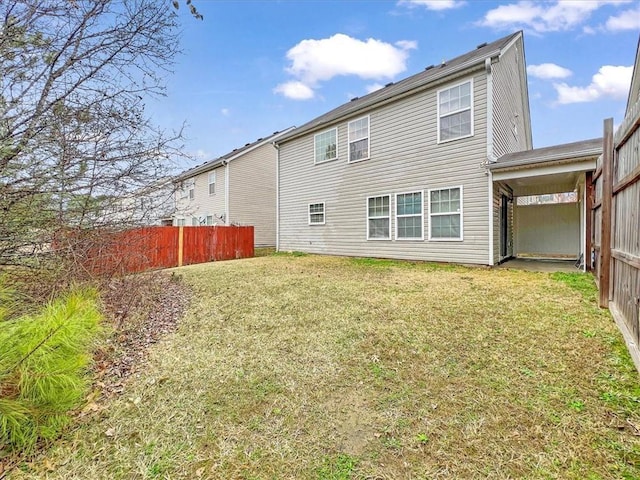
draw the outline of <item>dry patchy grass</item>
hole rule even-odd
[[[177,271],[194,289],[191,306],[177,331],[152,349],[147,369],[129,382],[123,395],[49,451],[46,458],[25,466],[11,478],[118,479],[176,478],[231,479],[335,479],[552,478],[599,479],[640,477],[640,385],[611,317],[595,305],[595,291],[587,277],[331,257],[276,255],[260,258],[187,267]]]

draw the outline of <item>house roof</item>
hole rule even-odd
[[[213,169],[225,163],[233,160],[248,152],[265,144],[270,143],[294,129],[295,127],[292,126],[284,130],[275,132],[268,137],[260,138],[251,143],[248,143],[241,147],[234,149],[226,154],[212,160],[208,161],[184,171],[178,175],[172,180],[175,182],[179,182],[185,180],[194,176]]]
[[[366,110],[405,94],[409,94],[416,90],[428,87],[446,78],[464,70],[482,65],[486,59],[498,56],[504,48],[517,38],[523,35],[521,31],[515,33],[492,42],[481,44],[474,50],[438,65],[431,65],[421,72],[395,83],[390,83],[382,88],[362,97],[357,97],[346,103],[312,120],[281,137],[277,143],[283,143],[306,133],[326,127],[340,119],[358,114]]]
[[[522,168],[526,168],[530,166],[561,161],[572,161],[596,157],[602,154],[603,147],[602,142],[602,137],[593,139],[570,143],[506,154],[501,157],[495,162],[489,164],[488,168],[493,171]]]

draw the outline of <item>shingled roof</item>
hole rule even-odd
[[[481,44],[474,50],[438,65],[431,65],[421,72],[395,83],[390,83],[382,88],[362,97],[357,97],[346,103],[314,119],[282,136],[277,143],[283,143],[306,133],[326,127],[340,119],[355,115],[406,94],[428,87],[449,76],[469,68],[484,64],[485,59],[494,57],[499,55],[503,49],[519,36],[523,36],[520,31],[490,43]]]
[[[212,160],[208,161],[184,171],[174,178],[173,182],[180,182],[199,174],[213,169],[221,165],[225,161],[229,161],[261,145],[272,142],[294,129],[296,127],[290,127],[284,130],[275,132],[268,137],[260,138],[253,142],[245,144],[244,146],[234,149],[226,154]]]
[[[506,154],[501,157],[495,162],[489,164],[488,168],[493,171],[497,171],[503,169],[525,168],[529,166],[543,164],[550,162],[569,161],[574,161],[596,157],[602,154],[603,149],[602,138],[593,139],[546,147]]]

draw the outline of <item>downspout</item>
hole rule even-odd
[[[231,225],[230,213],[229,202],[229,162],[225,160],[222,162],[225,167],[225,193],[224,197],[225,201],[225,225]]]
[[[487,150],[486,154],[488,163],[492,163],[496,161],[493,151],[493,79],[492,74],[491,57],[485,60],[485,70],[487,77],[487,134]],[[494,266],[494,216],[493,193],[493,182],[492,173],[487,167],[488,191],[488,257],[488,265]]]
[[[279,176],[280,172],[280,147],[275,141],[271,143],[276,150],[276,251],[280,251],[280,180]]]

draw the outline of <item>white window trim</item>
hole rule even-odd
[[[317,165],[322,164],[336,160],[339,158],[339,152],[338,131],[338,127],[333,127],[335,128],[325,130],[314,135],[314,141],[313,146],[314,152],[314,164]],[[328,159],[318,162],[316,159],[316,138],[320,135],[333,131],[331,130],[335,131],[335,136],[336,140],[335,144],[336,148],[335,158]]]
[[[370,115],[366,115],[352,120],[347,123],[347,163],[356,163],[370,159],[371,157],[370,141],[371,135],[371,122]],[[350,148],[351,140],[349,130],[350,130],[349,125],[354,122],[364,119],[367,118],[368,130],[367,142],[367,146],[368,156],[364,158],[355,160],[350,160]],[[358,139],[354,141],[359,141]]]
[[[190,201],[195,199],[195,180],[190,180],[187,185],[187,197]]]
[[[315,202],[313,203],[309,203],[308,206],[308,225],[313,226],[325,225],[326,219],[326,207],[325,202]],[[311,219],[311,205],[319,205],[320,203],[323,207],[322,216],[323,214],[323,221],[321,222],[312,222]],[[317,211],[315,214],[319,214]]]
[[[176,217],[176,219],[175,226],[179,227],[182,226],[182,227],[186,226],[186,221],[185,217],[181,217],[183,216],[179,217]],[[182,225],[179,224],[182,222]]]
[[[392,220],[392,210],[393,206],[391,201],[392,197],[392,194],[381,194],[379,195],[371,195],[366,198],[365,207],[366,228],[367,236],[367,241],[387,241],[392,240]],[[389,197],[389,215],[386,217],[369,217],[369,200],[372,198],[377,198],[379,197]],[[389,236],[384,238],[378,238],[380,237],[372,238],[370,237],[369,224],[369,218],[389,218]]]
[[[424,241],[424,235],[425,221],[424,217],[425,209],[425,205],[424,190],[418,189],[404,192],[399,192],[395,194],[395,206],[394,210],[395,214],[395,239],[401,241]],[[407,215],[409,214],[398,215],[397,211],[398,201],[398,195],[414,194],[419,192],[422,196],[422,206],[420,215],[422,220],[421,237],[400,237],[398,231],[399,233],[398,222],[398,218],[413,217],[417,217],[417,214]]]
[[[208,196],[212,196],[216,195],[217,187],[217,175],[215,170],[208,172]],[[214,185],[214,191],[212,194],[210,190],[212,184]],[[213,177],[214,181],[212,183],[211,180],[211,176],[213,173]]]
[[[429,225],[428,226],[428,240],[436,242],[444,241],[445,242],[460,242],[464,241],[464,227],[463,204],[464,197],[463,186],[459,185],[460,186],[446,186],[438,188],[429,189],[427,194],[428,196],[427,200],[428,216]],[[432,224],[431,220],[432,216],[431,211],[431,191],[437,191],[455,189],[460,189],[460,238],[432,238],[431,229]],[[448,212],[450,213],[432,214],[436,216],[443,215],[449,215],[453,213],[459,213],[457,212]]]
[[[437,115],[437,142],[438,144],[451,142],[467,138],[473,137],[474,135],[474,82],[473,78],[450,85],[437,91],[436,95]],[[445,140],[441,140],[440,136],[441,132],[440,125],[441,116],[440,111],[440,100],[439,102],[440,93],[464,84],[466,83],[470,83],[470,87],[471,97],[469,111],[470,109],[471,123],[470,134],[468,135],[458,137]],[[467,110],[467,107],[453,112],[449,112],[445,115],[447,116],[462,112]]]

